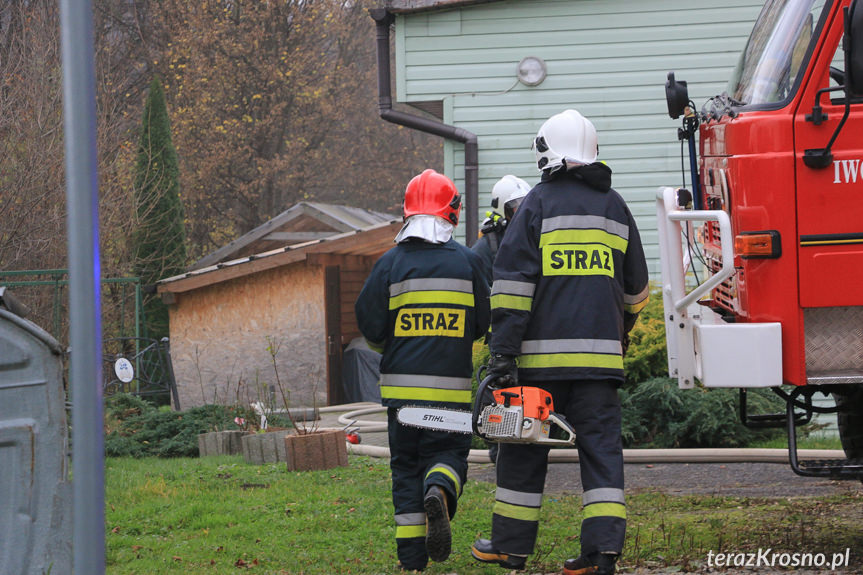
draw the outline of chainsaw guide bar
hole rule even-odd
[[[441,408],[407,406],[398,410],[397,418],[400,423],[413,427],[460,433],[469,435],[473,433],[471,412]]]

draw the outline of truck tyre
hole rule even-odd
[[[838,429],[842,446],[847,458],[852,459],[863,459],[863,385],[833,394],[837,407],[837,419]]]

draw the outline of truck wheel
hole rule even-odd
[[[863,458],[863,385],[838,393],[833,394],[838,409],[837,414],[838,429],[842,446],[848,459],[858,459]]]

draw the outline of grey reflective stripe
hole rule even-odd
[[[629,236],[629,229],[628,225],[617,221],[600,216],[594,215],[563,215],[542,220],[541,233],[564,229],[600,229],[621,237],[628,240]]]
[[[524,282],[509,280],[495,280],[492,286],[491,295],[505,294],[529,297],[533,297],[535,290],[535,284],[530,282]]]
[[[497,487],[496,492],[496,500],[506,503],[528,507],[540,507],[542,500],[542,493],[537,493],[521,492],[507,489],[501,487]]]
[[[622,354],[621,342],[616,340],[596,339],[555,339],[553,340],[527,340],[522,342],[521,351],[522,354],[579,353]]]
[[[471,389],[471,382],[470,378],[463,378],[425,375],[403,374],[381,374],[381,386],[406,387],[413,387],[456,390],[464,390]]]
[[[597,488],[583,492],[583,505],[587,506],[594,503],[604,502],[625,504],[624,490],[615,488]]]
[[[641,302],[649,296],[649,283],[640,293],[636,294],[624,294],[624,304],[636,304]]]
[[[469,293],[473,294],[473,286],[471,281],[462,279],[448,278],[417,278],[415,279],[410,279],[390,285],[389,290],[390,296],[393,297],[405,293],[415,291],[455,291]]]
[[[426,513],[407,513],[405,514],[399,514],[394,516],[395,518],[396,525],[400,526],[413,525],[424,525],[426,521]]]

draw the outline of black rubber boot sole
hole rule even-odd
[[[479,540],[471,547],[471,554],[473,558],[483,563],[496,564],[502,567],[515,570],[524,570],[526,562],[526,557],[508,555],[492,549],[486,540]]]
[[[432,561],[439,562],[445,561],[451,554],[452,534],[445,499],[446,495],[438,488],[432,488],[424,499],[424,506],[426,513],[427,522],[426,547],[429,557]]]
[[[600,556],[595,558],[596,565],[581,555],[575,559],[568,559],[564,564],[563,575],[615,575],[615,568],[616,556]]]

